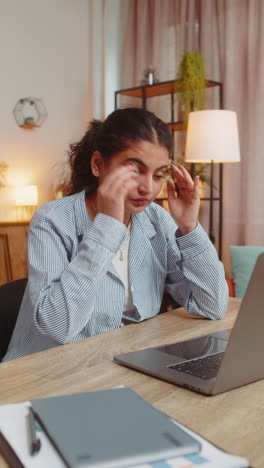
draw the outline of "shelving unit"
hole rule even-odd
[[[184,123],[182,120],[176,120],[175,111],[176,93],[179,92],[179,87],[176,85],[182,81],[180,80],[171,80],[169,81],[161,82],[150,85],[143,85],[136,87],[119,90],[115,92],[115,108],[116,110],[119,106],[120,97],[127,96],[136,98],[141,100],[138,106],[147,109],[147,100],[151,98],[166,95],[170,95],[170,119],[167,123],[172,132],[185,130]],[[219,180],[218,184],[219,196],[214,196],[212,200],[219,203],[219,220],[218,243],[218,252],[221,260],[222,254],[222,217],[223,209],[222,205],[223,183],[223,167],[222,163],[219,163]],[[218,100],[220,109],[223,108],[223,86],[221,82],[210,80],[206,81],[206,88],[217,88],[219,93]],[[210,201],[211,197],[202,197],[201,201]],[[214,242],[213,236],[211,235],[212,242]],[[192,173],[194,169],[194,165],[192,165]],[[159,199],[159,201],[166,200],[164,199]]]
[[[142,99],[141,100],[141,105],[145,110],[147,107],[147,99],[152,97],[156,97],[169,94],[171,97],[170,122],[167,122],[172,131],[177,131],[184,130],[184,125],[183,121],[175,121],[175,95],[179,90],[179,86],[177,90],[177,83],[181,83],[181,80],[171,80],[169,81],[161,82],[150,85],[144,85],[136,87],[119,90],[115,92],[115,110],[119,107],[118,102],[119,96],[128,96]],[[223,88],[222,83],[210,80],[206,81],[206,88],[218,87],[219,91],[219,107],[222,108],[223,94]]]

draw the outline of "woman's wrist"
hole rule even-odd
[[[197,227],[197,221],[194,221],[196,222],[189,224],[191,225],[178,225],[179,230],[183,236],[184,235],[189,234],[191,232]]]

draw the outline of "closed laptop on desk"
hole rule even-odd
[[[209,395],[214,395],[260,379],[264,378],[264,365],[263,361],[264,351],[264,341],[263,337],[264,323],[264,287],[263,283],[264,273],[264,253],[259,256],[253,272],[245,295],[240,307],[239,313],[232,331],[227,330],[181,342],[118,355],[113,358],[116,362],[151,375],[188,388],[197,392]]]
[[[32,406],[35,416],[66,464],[70,468],[84,467],[113,468],[134,466],[136,464],[162,460],[179,455],[198,452],[200,448],[200,443],[181,429],[162,413],[157,410],[129,388],[118,388],[114,389],[56,397],[32,401]]]

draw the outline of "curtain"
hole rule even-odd
[[[122,84],[124,88],[138,86],[144,69],[151,65],[156,67],[161,82],[175,78],[184,51],[198,49],[205,58],[207,77],[223,83],[224,95],[224,108],[237,112],[239,128],[241,152],[241,163],[224,164],[223,245],[223,259],[228,277],[230,276],[229,245],[264,245],[264,186],[262,178],[264,171],[262,124],[264,117],[264,28],[264,2],[259,0],[126,0],[127,16],[123,43],[122,70]],[[214,229],[217,231],[217,218]]]
[[[185,0],[181,1],[169,0],[127,0],[125,4],[126,11],[123,40],[122,61],[122,75],[121,80],[123,88],[139,86],[145,69],[152,66],[156,69],[158,80],[163,81],[174,80],[182,57],[186,49],[191,50],[197,49],[199,44],[198,26],[199,4],[196,0]],[[165,121],[170,121],[171,95],[165,95],[148,100],[147,107]],[[175,159],[182,159],[185,139],[185,135],[181,132],[174,132]],[[118,103],[118,107],[141,105],[134,100],[136,99],[123,96]]]
[[[262,179],[264,168],[262,124],[264,117],[264,33],[263,29],[264,19],[264,4],[262,0],[202,0],[200,14],[200,49],[206,60],[208,74],[214,79],[219,79],[224,84],[224,108],[237,111],[241,152],[241,163],[224,165],[224,210],[223,215],[224,261],[230,275],[229,245],[264,245],[264,185]]]
[[[123,52],[122,63],[122,80],[123,86],[127,88],[139,85],[144,69],[152,65],[156,67],[160,81],[170,80],[175,78],[177,68],[183,54],[186,49],[193,49],[198,47],[197,23],[199,9],[197,0],[185,0],[181,1],[169,0],[126,0],[126,24],[124,30]]]
[[[120,88],[121,47],[122,37],[122,22],[121,18],[122,12],[122,0],[88,0],[88,99],[88,123],[92,118],[103,119],[114,110],[114,91]]]

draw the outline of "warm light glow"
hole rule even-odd
[[[211,161],[218,162],[236,162],[240,161],[239,137],[238,134],[237,119],[236,112],[224,110],[202,110],[189,113],[185,154],[185,161],[195,163],[207,163]]]
[[[38,189],[36,185],[27,185],[25,186],[20,186],[15,188],[15,205],[18,206],[37,206],[38,202]]]
[[[14,170],[13,168],[9,168],[6,175],[7,185],[15,187],[28,185],[31,183],[32,177],[34,180],[34,175],[33,177],[28,170],[27,173],[23,172],[20,170]]]

